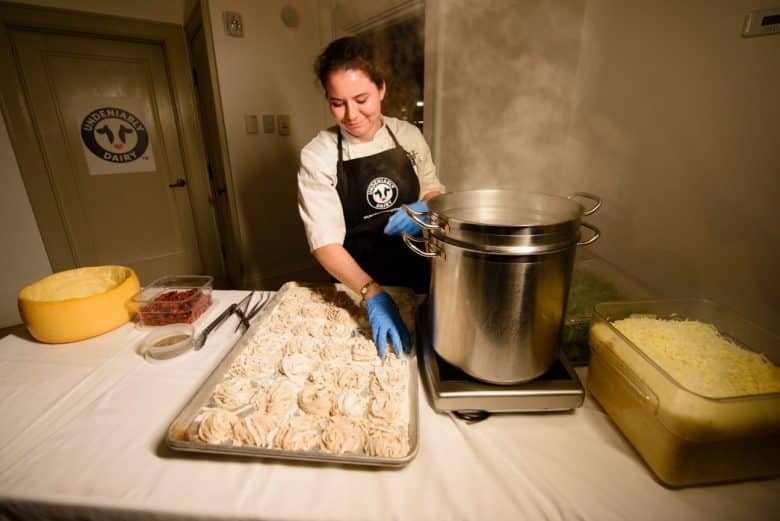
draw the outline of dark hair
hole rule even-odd
[[[334,71],[355,69],[364,72],[379,89],[385,84],[385,74],[384,65],[375,47],[369,40],[359,37],[343,37],[331,42],[317,58],[314,63],[314,71],[322,87],[327,90],[326,84],[329,74]]]

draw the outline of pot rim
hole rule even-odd
[[[513,234],[517,231],[530,232],[545,230],[549,228],[567,224],[578,220],[588,213],[581,204],[569,198],[541,192],[531,192],[497,189],[480,189],[451,192],[438,195],[428,201],[428,209],[432,222],[443,221],[444,226],[450,229],[459,229],[491,232],[495,231],[501,234]],[[519,224],[515,222],[485,222],[486,218],[480,219],[468,215],[464,217],[463,213],[473,209],[484,210],[485,206],[500,209],[508,209],[512,212],[523,215],[522,220],[529,221]],[[498,199],[499,203],[479,203],[483,199]],[[539,208],[543,205],[556,205],[560,208],[547,209]],[[465,207],[458,200],[473,199]],[[449,203],[451,207],[439,208]],[[518,208],[523,202],[526,206]],[[453,200],[455,205],[461,204],[453,208]]]
[[[427,239],[433,238],[454,247],[477,253],[522,256],[553,253],[577,246],[580,242],[580,227],[587,224],[581,222],[581,217],[595,212],[601,204],[599,197],[586,193],[577,193],[564,197],[538,192],[524,192],[512,190],[484,189],[446,193],[429,200],[428,213],[431,223],[423,227],[428,231]],[[597,203],[588,210],[571,198],[579,196],[587,198]]]

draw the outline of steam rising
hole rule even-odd
[[[563,193],[572,191],[571,182],[562,180],[562,153],[570,123],[581,42],[584,2],[580,0],[565,2],[526,1],[521,3],[509,1],[470,2],[465,0],[452,0],[437,3],[441,36],[435,48],[439,71],[436,99],[435,143],[438,148],[438,172],[450,191],[489,187]]]

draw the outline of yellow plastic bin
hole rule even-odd
[[[763,388],[776,387],[780,372],[780,337],[707,300],[657,300],[653,301],[600,303],[595,306],[589,337],[591,356],[587,387],[590,393],[598,401],[662,483],[673,487],[775,476],[780,475],[780,392],[736,392],[716,397],[691,390],[703,376],[709,378],[711,385],[719,385],[711,366],[704,375],[701,369],[691,369],[683,379],[680,370],[675,370],[676,378],[662,367],[670,362],[656,352],[641,348],[621,332],[614,322],[629,317],[643,316],[669,320],[691,320],[714,325],[720,334],[747,350],[765,356],[760,370],[762,382],[768,378],[774,383]],[[690,345],[690,351],[685,358],[694,367],[707,353],[702,345]],[[738,381],[748,384],[751,377],[740,377]],[[667,337],[666,342],[685,346]],[[724,372],[734,368],[724,367]]]

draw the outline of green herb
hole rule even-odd
[[[594,273],[582,268],[575,267],[573,271],[572,280],[567,304],[566,317],[570,318],[582,316],[590,316],[592,312],[594,304],[607,301],[624,299],[623,295],[619,292],[611,282],[599,276]]]

